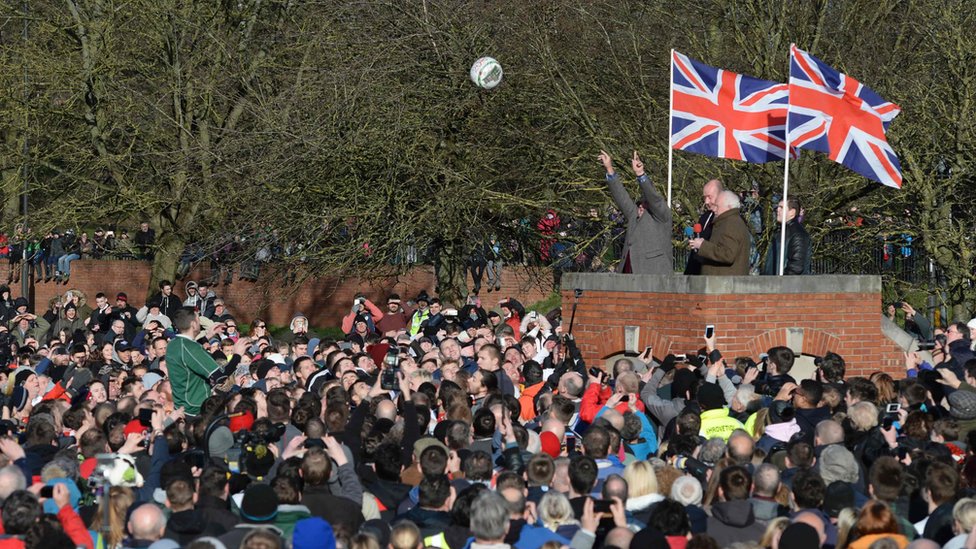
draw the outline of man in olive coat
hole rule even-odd
[[[716,215],[710,240],[699,238],[689,240],[689,247],[697,252],[702,262],[702,275],[744,276],[749,274],[750,245],[751,239],[749,229],[740,214],[740,200],[734,192],[726,190],[719,194],[714,211]]]
[[[605,169],[609,188],[614,201],[627,220],[627,229],[621,259],[616,269],[618,273],[651,274],[673,274],[673,256],[671,236],[672,228],[672,213],[664,197],[655,190],[644,170],[644,165],[635,150],[632,160],[632,167],[636,175],[641,192],[641,199],[635,204],[615,173],[610,155],[602,150],[599,158]]]

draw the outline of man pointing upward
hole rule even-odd
[[[617,273],[652,274],[673,274],[673,257],[671,237],[672,214],[664,197],[655,190],[644,170],[644,166],[636,150],[634,152],[631,164],[642,194],[636,205],[625,189],[614,169],[610,155],[602,149],[599,158],[605,169],[609,188],[614,201],[627,220],[627,230],[621,260],[617,267]]]

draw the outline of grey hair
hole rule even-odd
[[[62,456],[58,456],[44,466],[41,471],[41,481],[46,482],[54,478],[67,478],[73,480],[77,480],[80,476],[80,467],[79,462]]]
[[[848,416],[855,428],[860,431],[868,431],[878,425],[878,409],[874,404],[868,401],[861,401],[849,408]]]
[[[741,203],[739,198],[737,194],[729,190],[725,190],[720,193],[717,201],[724,207],[731,209],[741,208]]]
[[[9,495],[18,490],[26,490],[27,483],[26,478],[22,471],[18,466],[11,465],[0,468],[0,503],[6,500]]]
[[[843,427],[836,421],[828,419],[820,421],[815,428],[815,434],[821,445],[825,445],[844,443],[845,437]]]
[[[564,494],[558,492],[548,491],[541,500],[538,507],[540,520],[546,527],[555,530],[557,527],[568,524],[576,524],[575,515],[569,500]]]
[[[764,463],[757,468],[754,477],[754,492],[758,495],[769,497],[775,496],[778,487],[780,483],[780,473],[777,467],[770,463]]]
[[[690,505],[700,505],[703,497],[703,491],[700,482],[695,478],[689,475],[684,475],[676,479],[672,485],[671,492],[671,498],[685,506]]]
[[[750,384],[742,384],[736,391],[733,398],[741,404],[745,409],[756,397],[755,387]]]
[[[699,459],[709,465],[714,465],[723,457],[726,451],[726,443],[722,438],[714,437],[705,442],[702,446],[699,455]]]
[[[470,521],[470,530],[476,541],[480,542],[502,542],[509,529],[509,513],[507,504],[503,497],[494,491],[486,491],[475,498],[471,506]]]

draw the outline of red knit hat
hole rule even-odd
[[[559,457],[561,452],[561,445],[559,440],[555,434],[545,430],[540,436],[541,448],[544,453],[548,454],[554,459]]]
[[[148,430],[138,419],[134,419],[127,423],[124,429],[124,436],[127,437],[131,434],[139,434],[143,433]]]
[[[254,423],[255,419],[251,412],[247,411],[241,415],[230,419],[228,427],[234,434],[241,430],[250,430]]]

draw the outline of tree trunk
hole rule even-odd
[[[147,293],[147,299],[159,291],[159,282],[163,280],[174,281],[178,262],[185,245],[183,240],[171,233],[164,233],[157,237],[154,260],[152,265],[151,276]]]
[[[448,241],[443,243],[434,260],[436,263],[435,270],[437,277],[438,296],[443,303],[459,306],[463,301],[467,293],[466,282],[466,276],[463,258],[462,247],[459,242]]]

